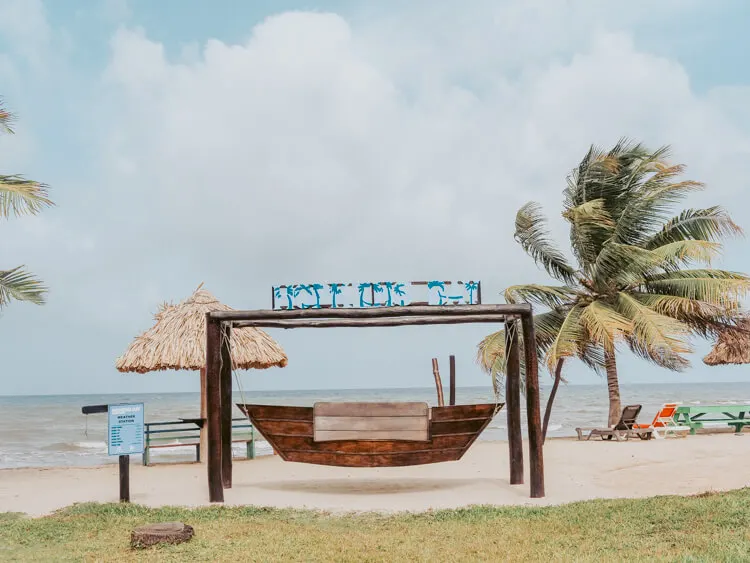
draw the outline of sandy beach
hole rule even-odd
[[[338,468],[284,462],[276,456],[234,462],[234,488],[225,491],[226,504],[320,509],[335,512],[358,511],[419,511],[482,504],[505,505],[550,505],[597,498],[631,498],[674,494],[683,495],[750,487],[750,474],[736,469],[750,464],[750,437],[730,434],[719,434],[650,441],[633,440],[621,443],[596,441],[582,442],[566,439],[549,440],[545,447],[546,499],[528,499],[528,485],[509,486],[507,444],[503,442],[482,442],[475,444],[461,461],[401,468],[365,469]],[[88,468],[25,468],[0,471],[0,511],[24,512],[34,516],[43,515],[77,502],[116,502],[118,498],[117,465]],[[131,464],[131,502],[154,507],[169,505],[194,506],[208,505],[206,465],[192,464],[143,466]]]

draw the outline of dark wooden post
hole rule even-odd
[[[520,367],[520,355],[518,333],[518,323],[515,319],[505,322],[506,348],[506,371],[505,375],[506,389],[505,395],[506,403],[510,474],[510,485],[524,484],[524,471],[523,448],[521,421]]]
[[[231,327],[226,324],[222,324],[220,332],[220,340],[221,346],[220,353],[221,407],[221,427],[222,449],[222,479],[224,488],[232,488],[232,414],[232,371],[231,348]]]
[[[119,455],[119,498],[120,502],[130,502],[129,460],[130,462],[129,455]]]
[[[523,329],[525,361],[527,412],[530,462],[530,498],[540,498],[545,497],[543,453],[543,440],[540,407],[540,398],[538,372],[538,363],[533,315],[529,313],[522,316],[521,322]]]
[[[449,394],[449,404],[453,407],[456,403],[456,371],[455,356],[450,354],[449,359],[450,383]]]
[[[207,465],[209,492],[209,502],[224,502],[224,496],[222,480],[222,447],[221,424],[220,338],[220,324],[211,320],[207,313],[206,332],[206,377],[207,411],[208,452]]]

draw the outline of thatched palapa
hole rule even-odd
[[[115,363],[118,371],[143,373],[164,370],[200,370],[205,367],[206,347],[206,313],[210,311],[232,311],[232,308],[219,302],[212,294],[199,286],[190,298],[176,305],[164,304],[156,314],[154,326],[135,338],[127,350]],[[285,352],[268,334],[258,328],[237,328],[231,332],[233,369],[263,369],[276,366],[285,367],[288,361]]]
[[[710,353],[703,358],[704,363],[711,366],[735,364],[746,364],[750,363],[750,319],[744,319],[734,327],[728,328],[721,332],[717,341]]]

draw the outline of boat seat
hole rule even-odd
[[[426,402],[316,402],[313,408],[313,419],[314,441],[321,442],[343,440],[430,441],[430,410]]]

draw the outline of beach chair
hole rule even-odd
[[[639,424],[634,424],[633,429],[640,429],[651,428],[655,438],[662,438],[670,435],[684,437],[690,432],[690,427],[678,425],[674,419],[675,412],[680,403],[665,403],[659,410],[652,421],[651,425]]]
[[[647,440],[651,438],[654,430],[650,427],[643,429],[634,429],[634,424],[643,405],[629,405],[624,407],[619,421],[613,428],[576,428],[578,440],[584,440],[584,432],[589,432],[585,439],[588,440],[595,436],[601,437],[602,440],[610,440],[613,438],[617,441],[628,440],[629,437],[636,435],[643,440]]]

